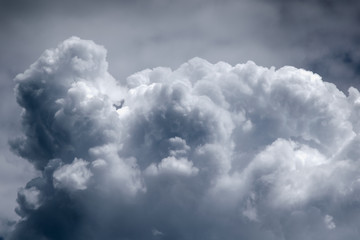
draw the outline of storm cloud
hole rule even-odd
[[[24,73],[17,75],[15,92],[18,104],[22,107],[23,136],[12,140],[11,149],[34,165],[42,175],[31,180],[19,192],[17,213],[21,218],[5,237],[10,240],[43,239],[55,240],[66,239],[242,239],[358,239],[360,172],[358,145],[360,141],[358,117],[360,113],[360,92],[351,87],[346,95],[333,84],[323,81],[320,76],[309,71],[288,66],[279,69],[262,67],[251,61],[233,66],[225,62],[212,63],[200,58],[191,59],[175,70],[163,67],[143,70],[128,77],[124,82],[116,80],[109,74],[105,48],[90,41],[72,37],[59,44],[56,48],[47,50]]]

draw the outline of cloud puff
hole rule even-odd
[[[19,194],[17,211],[22,217],[8,239],[295,239],[357,239],[359,215],[360,168],[358,160],[360,92],[352,87],[347,96],[334,85],[323,81],[318,74],[288,66],[277,70],[261,67],[252,62],[232,66],[223,62],[212,64],[196,57],[174,70],[162,67],[141,71],[127,78],[126,83],[120,84],[107,72],[106,49],[92,42],[72,37],[54,49],[48,50],[22,74],[16,77],[16,98],[23,110],[22,119],[24,136],[11,141],[13,151],[30,161],[42,173],[42,177],[31,180]]]
[[[198,173],[198,169],[193,167],[193,163],[183,158],[177,159],[173,157],[169,157],[161,160],[161,161],[158,165],[152,164],[145,170],[148,174],[153,175],[164,174],[168,173],[169,174],[191,175],[195,175]]]
[[[58,168],[53,174],[54,183],[53,184],[55,188],[66,188],[70,190],[85,190],[87,187],[87,183],[93,174],[90,171],[87,167],[89,163],[89,162],[85,161],[81,159],[77,159],[75,158],[73,162],[71,164],[67,164],[63,166]]]

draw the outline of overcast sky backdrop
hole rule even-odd
[[[77,36],[83,39],[90,39],[106,48],[110,74],[121,83],[125,83],[128,76],[143,69],[161,66],[177,69],[181,64],[195,57],[200,57],[212,63],[223,61],[233,65],[251,60],[260,66],[279,68],[288,65],[309,70],[320,75],[324,81],[335,83],[347,96],[349,86],[360,87],[360,1],[354,0],[238,0],[209,1],[201,0],[169,1],[161,0],[141,1],[143,0],[99,1],[92,0],[64,1],[55,1],[39,0],[34,1],[16,0],[0,0],[0,123],[0,197],[0,230],[10,221],[18,219],[15,212],[17,193],[31,178],[41,173],[35,171],[31,164],[10,152],[8,140],[21,135],[21,109],[18,105],[13,91],[15,84],[13,80],[17,74],[24,72],[47,49],[55,47],[64,40],[72,36]]]

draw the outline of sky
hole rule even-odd
[[[360,74],[360,5],[359,1],[312,0],[168,1],[160,0],[140,1],[47,1],[1,0],[0,5],[0,89],[1,93],[0,182],[0,238],[9,239],[200,239],[357,239],[359,215],[359,173],[358,130]]]

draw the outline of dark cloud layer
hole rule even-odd
[[[328,81],[335,82],[344,92],[350,86],[354,86],[359,87],[360,83],[359,72],[360,68],[359,47],[360,33],[357,28],[360,22],[360,2],[355,0],[338,1],[334,0],[330,0],[284,1],[281,0],[273,2],[278,6],[281,25],[293,35],[288,38],[295,38],[294,44],[304,49],[307,53],[303,63],[305,67],[314,71],[326,77]]]
[[[359,218],[359,168],[358,159],[359,125],[357,121],[360,93],[356,88],[350,88],[348,97],[333,84],[323,81],[319,75],[295,67],[265,68],[250,62],[233,66],[224,62],[213,64],[199,58],[192,59],[175,70],[162,67],[144,70],[132,75],[122,84],[109,75],[105,48],[89,41],[71,37],[54,49],[47,50],[28,70],[16,77],[16,95],[19,105],[23,108],[22,121],[24,136],[12,141],[11,148],[41,171],[41,176],[30,181],[18,194],[18,214],[22,217],[6,237],[11,240],[30,239],[241,239],[357,239],[359,232],[357,225]]]
[[[13,1],[3,0],[1,4],[0,11],[2,34],[0,40],[3,46],[12,46],[12,50],[4,47],[1,62],[7,61],[13,75],[26,68],[29,62],[33,62],[43,49],[53,46],[63,39],[76,35],[94,40],[107,46],[110,51],[109,60],[118,67],[110,66],[110,70],[117,78],[122,79],[134,72],[148,67],[165,66],[175,67],[190,58],[197,56],[216,62],[222,60],[234,64],[251,60],[268,67],[289,65],[306,68],[319,73],[331,82],[335,82],[341,90],[346,91],[348,87],[355,85],[358,87],[359,50],[359,33],[358,29],[360,9],[358,1],[354,0],[338,1],[332,0],[284,1],[280,0],[264,1],[233,0],[221,1],[165,1],[161,0],[143,1],[82,1],[47,1],[39,0],[30,2],[21,0]]]

